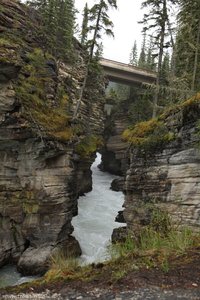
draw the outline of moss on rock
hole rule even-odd
[[[99,147],[103,145],[102,144],[103,142],[101,137],[100,136],[90,135],[85,137],[80,141],[76,147],[76,151],[79,155],[83,157],[87,157],[91,155],[92,153],[96,152]]]
[[[31,121],[33,127],[36,126],[44,136],[46,135],[65,141],[70,140],[73,136],[72,128],[69,125],[70,118],[68,114],[68,96],[62,87],[58,87],[53,77],[53,74],[50,74],[51,70],[49,70],[47,63],[48,60],[54,61],[53,57],[47,53],[44,54],[41,49],[35,48],[33,52],[29,53],[27,56],[28,63],[23,66],[16,90],[17,97],[24,107],[24,117]],[[50,89],[53,89],[53,95],[50,97],[54,99],[49,100],[47,96]]]
[[[167,109],[157,118],[151,119],[147,121],[138,123],[135,125],[125,130],[122,135],[123,139],[133,145],[134,147],[146,149],[152,148],[159,147],[176,139],[177,131],[177,126],[181,127],[186,123],[188,122],[190,112],[195,112],[199,110],[200,104],[200,92],[193,97],[183,102],[173,106]],[[178,113],[181,117],[176,119]],[[176,120],[176,123],[172,122],[172,119]]]

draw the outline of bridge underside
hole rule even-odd
[[[132,66],[117,62],[105,59],[102,59],[100,62],[104,70],[106,76],[108,77],[109,81],[115,82],[128,85],[132,85],[150,84],[155,83],[156,79],[156,74],[152,72],[134,67]]]

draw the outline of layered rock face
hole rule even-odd
[[[172,110],[165,115],[162,119],[164,122],[168,131],[167,137],[172,136],[166,141],[160,142],[149,147],[132,147],[131,152],[131,161],[129,170],[127,171],[126,182],[125,210],[124,215],[128,228],[135,234],[140,231],[141,227],[148,224],[151,219],[151,204],[155,205],[165,211],[167,211],[177,225],[186,225],[198,230],[200,229],[200,201],[199,197],[200,191],[200,159],[198,122],[200,114],[200,95],[199,95]]]
[[[110,172],[111,174],[118,175],[122,176],[125,175],[128,165],[128,154],[127,150],[128,144],[122,140],[122,133],[128,125],[127,118],[123,113],[118,112],[107,118],[107,126],[104,133],[106,144],[105,142],[105,147],[102,151],[102,162],[100,167],[104,171]]]
[[[47,270],[50,255],[61,249],[68,255],[80,255],[81,251],[77,241],[71,236],[72,230],[71,219],[77,211],[77,197],[91,189],[91,175],[90,166],[94,158],[93,154],[83,158],[76,151],[76,146],[82,138],[86,138],[88,133],[85,129],[84,121],[89,126],[92,134],[101,134],[102,130],[104,98],[104,82],[95,83],[95,75],[87,88],[87,92],[80,106],[80,115],[81,123],[70,124],[70,117],[77,102],[85,72],[84,54],[77,42],[76,46],[77,64],[60,62],[58,67],[55,59],[42,51],[39,23],[38,16],[32,11],[15,1],[7,0],[2,0],[0,6],[0,266],[12,261],[18,262],[18,268],[25,274],[35,274],[42,273]],[[92,109],[89,101],[94,101],[95,105]]]

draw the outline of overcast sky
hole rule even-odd
[[[142,0],[117,0],[118,10],[113,10],[111,9],[108,13],[110,17],[114,24],[114,30],[115,38],[109,37],[104,37],[103,39],[104,51],[103,56],[106,58],[126,63],[130,62],[129,61],[129,56],[135,39],[137,42],[138,46],[140,46],[142,38],[141,32],[142,26],[136,22],[142,20],[144,12],[141,10],[141,6]],[[75,5],[82,16],[84,6],[87,1],[89,6],[90,7],[98,1],[92,0],[75,0]],[[81,15],[78,20],[81,22]]]

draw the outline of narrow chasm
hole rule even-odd
[[[109,250],[109,246],[111,242],[111,236],[114,228],[122,227],[122,224],[115,221],[117,214],[122,208],[124,200],[124,196],[122,192],[116,192],[111,190],[110,188],[112,180],[118,177],[105,172],[100,171],[98,167],[101,161],[101,156],[98,152],[96,159],[91,168],[92,172],[93,187],[92,191],[83,196],[78,199],[78,215],[72,219],[72,224],[74,228],[73,236],[79,241],[82,251],[82,255],[79,260],[83,264],[95,263],[103,261],[110,258]]]

